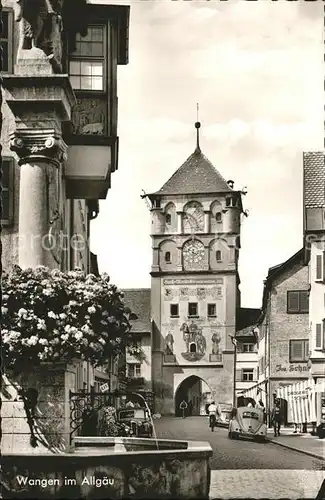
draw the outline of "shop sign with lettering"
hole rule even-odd
[[[294,364],[285,365],[279,364],[277,364],[275,368],[275,372],[290,373],[297,372],[301,373],[308,372],[308,368],[307,364],[298,364],[294,363]]]

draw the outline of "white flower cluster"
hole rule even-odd
[[[24,270],[17,268],[9,275],[3,276],[2,315],[2,338],[7,358],[12,365],[19,364],[21,359],[26,359],[32,364],[38,360],[47,361],[58,359],[72,359],[76,356],[99,364],[105,362],[114,350],[123,348],[124,334],[128,333],[129,327],[126,318],[127,314],[121,301],[122,293],[113,285],[109,285],[109,276],[99,277],[92,275],[85,276],[81,270],[64,273],[59,270],[50,270],[42,265],[36,268]],[[62,304],[59,311],[58,303]]]

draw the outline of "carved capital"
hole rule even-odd
[[[30,129],[23,129],[16,131],[10,135],[10,149],[18,155],[19,159],[19,164],[27,163],[31,161],[44,160],[56,166],[58,166],[67,159],[67,146],[58,132],[53,129],[40,130]]]

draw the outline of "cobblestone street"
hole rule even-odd
[[[315,498],[325,476],[325,462],[269,443],[257,443],[247,440],[228,440],[227,429],[218,428],[212,433],[208,427],[208,420],[204,417],[190,417],[185,419],[168,417],[155,421],[157,436],[166,439],[180,439],[208,441],[213,449],[213,456],[210,462],[212,473],[211,480],[210,497],[215,499],[246,498],[288,498],[292,499],[305,498]]]

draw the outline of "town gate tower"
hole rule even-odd
[[[152,378],[155,397],[155,411],[164,414],[179,414],[179,405],[183,399],[188,403],[190,412],[194,415],[204,414],[207,401],[231,403],[233,395],[234,349],[231,337],[235,335],[236,323],[236,312],[240,305],[238,262],[240,243],[240,227],[242,208],[242,191],[235,191],[233,181],[226,181],[203,154],[199,144],[200,123],[196,122],[197,144],[194,152],[163,186],[159,191],[146,195],[151,202],[152,228],[151,232],[153,257],[151,272],[151,315],[153,328],[152,339]]]

